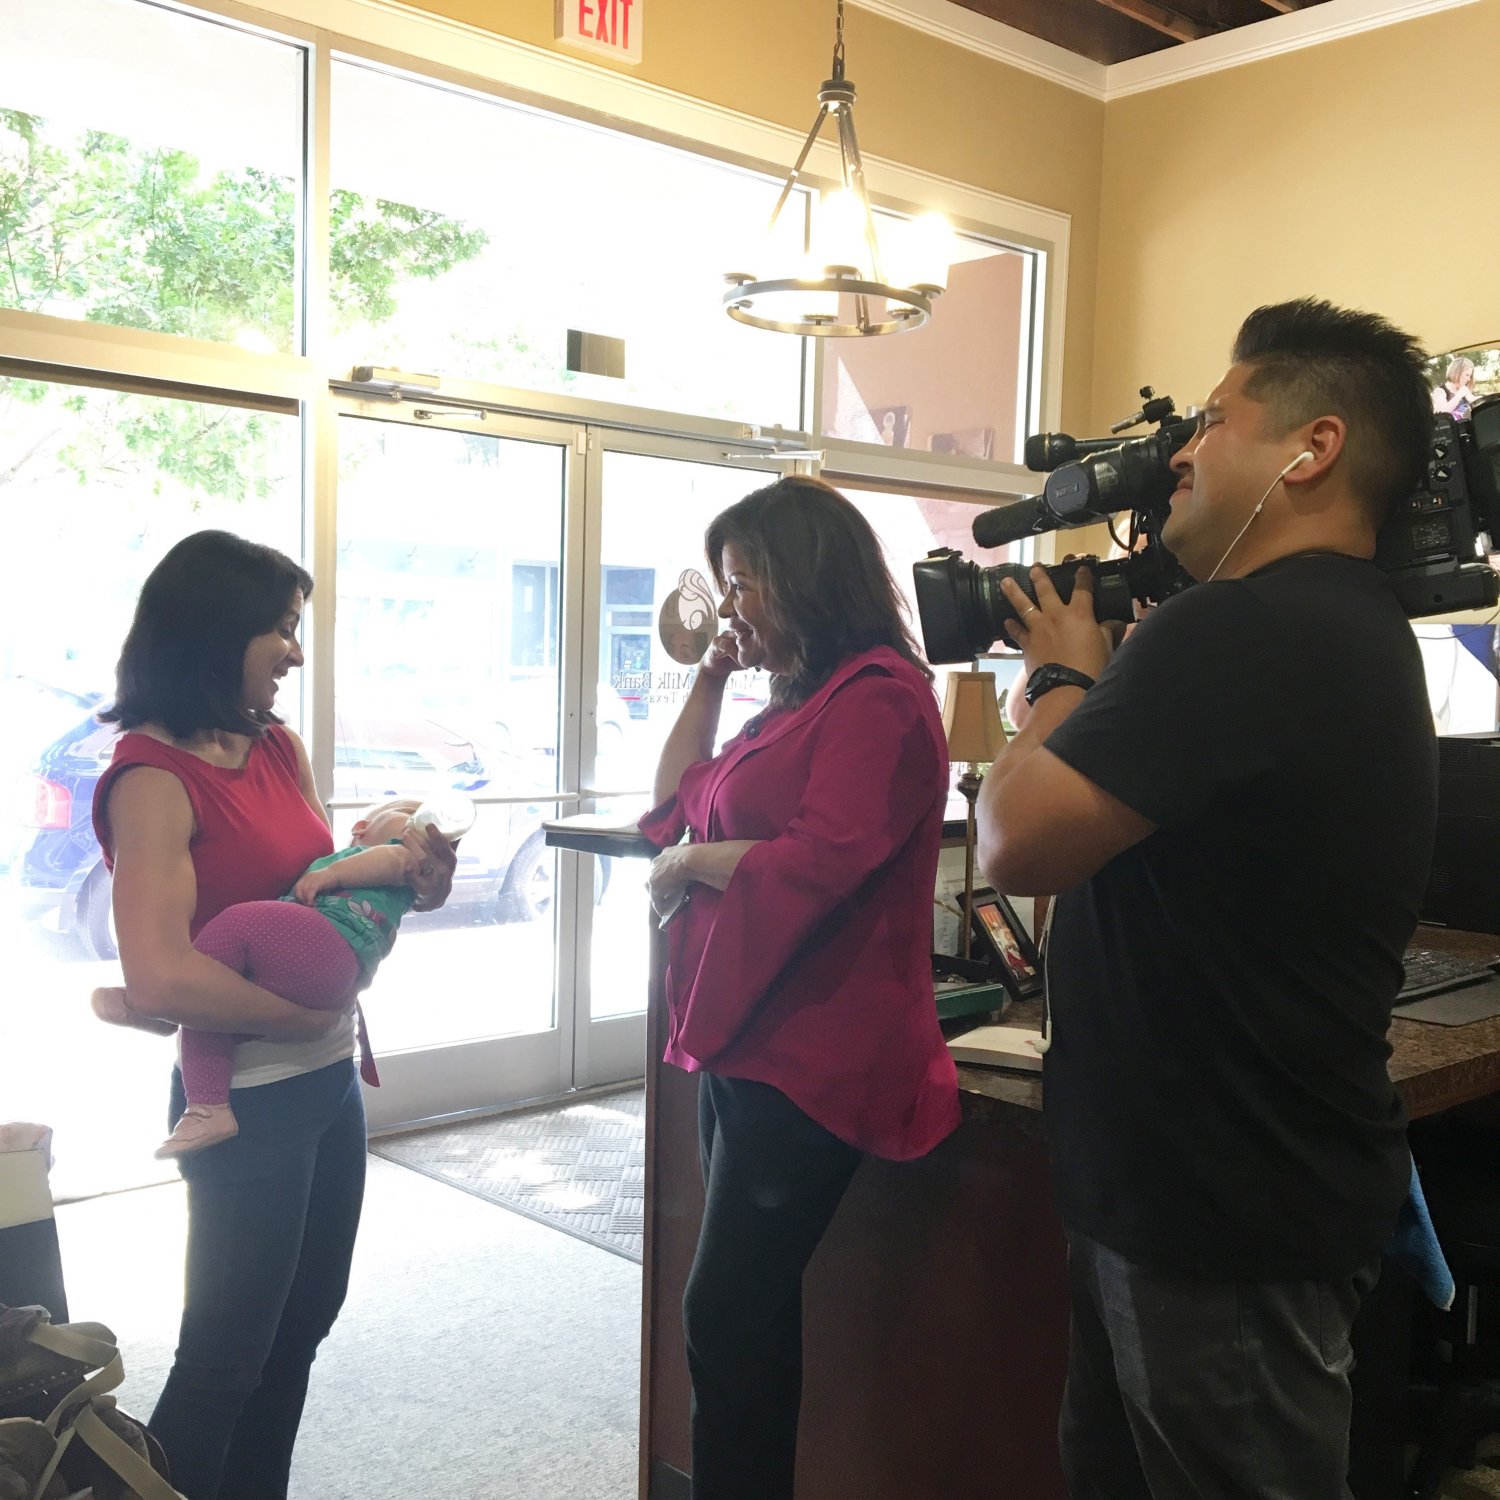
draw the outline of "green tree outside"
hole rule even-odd
[[[121,136],[90,130],[61,142],[39,116],[0,108],[0,306],[199,339],[287,352],[296,340],[297,192],[291,180],[254,168],[205,172],[196,155],[174,148],[137,148]],[[42,382],[0,377],[0,488],[49,461],[87,483],[103,462],[178,482],[192,493],[235,499],[265,495],[276,480],[243,460],[265,447],[257,442],[257,412],[185,401],[107,404]],[[439,277],[483,252],[487,233],[436,212],[339,189],[330,200],[330,302],[338,328],[380,323],[394,312],[400,282]],[[17,406],[35,407],[31,420],[22,419]]]

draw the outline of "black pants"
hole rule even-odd
[[[1350,1409],[1350,1331],[1362,1297],[1375,1283],[1378,1265],[1342,1281],[1253,1284],[1201,1283],[1159,1274],[1128,1261],[1084,1235],[1071,1233],[1069,1268],[1073,1313],[1069,1367],[1059,1430],[1064,1468],[1071,1500],[1346,1500]]]
[[[189,1208],[185,1303],[175,1360],[149,1424],[168,1456],[173,1484],[190,1500],[283,1500],[314,1356],[344,1302],[363,1194],[367,1149],[364,1107],[354,1063],[347,1061],[288,1079],[231,1092],[240,1134],[180,1160]],[[180,1073],[174,1071],[170,1123],[174,1125],[185,1104]]]
[[[860,1153],[815,1123],[780,1092],[764,1084],[703,1073],[699,1088],[700,1148],[706,1196],[700,1239],[684,1295],[683,1314],[692,1387],[692,1500],[789,1500],[793,1493],[797,1428],[801,1393],[803,1274],[859,1163]]]

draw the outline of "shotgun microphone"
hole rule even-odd
[[[1027,437],[1024,446],[1024,461],[1027,468],[1035,472],[1049,472],[1082,456],[1120,446],[1120,439],[1112,437],[1101,439],[1078,439],[1064,433],[1036,433]]]
[[[972,522],[972,534],[977,545],[986,548],[995,548],[1057,527],[1059,519],[1043,495],[1026,498],[982,512]]]

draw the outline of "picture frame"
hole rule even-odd
[[[909,406],[904,405],[869,408],[869,416],[874,425],[876,441],[890,447],[903,448],[908,445],[911,423]]]
[[[936,453],[958,455],[989,460],[993,458],[994,436],[993,426],[958,430],[932,434],[929,438],[929,451]]]
[[[1044,985],[1042,963],[1036,948],[1010,904],[1003,895],[991,889],[974,890],[972,901],[972,930],[976,950],[992,961],[1013,999],[1022,1000],[1041,997]]]

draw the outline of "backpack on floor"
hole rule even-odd
[[[85,1492],[97,1500],[185,1500],[165,1479],[166,1461],[160,1447],[140,1423],[118,1409],[110,1392],[124,1379],[123,1363],[111,1330],[97,1323],[52,1324],[44,1307],[0,1307],[0,1500],[70,1500]]]

